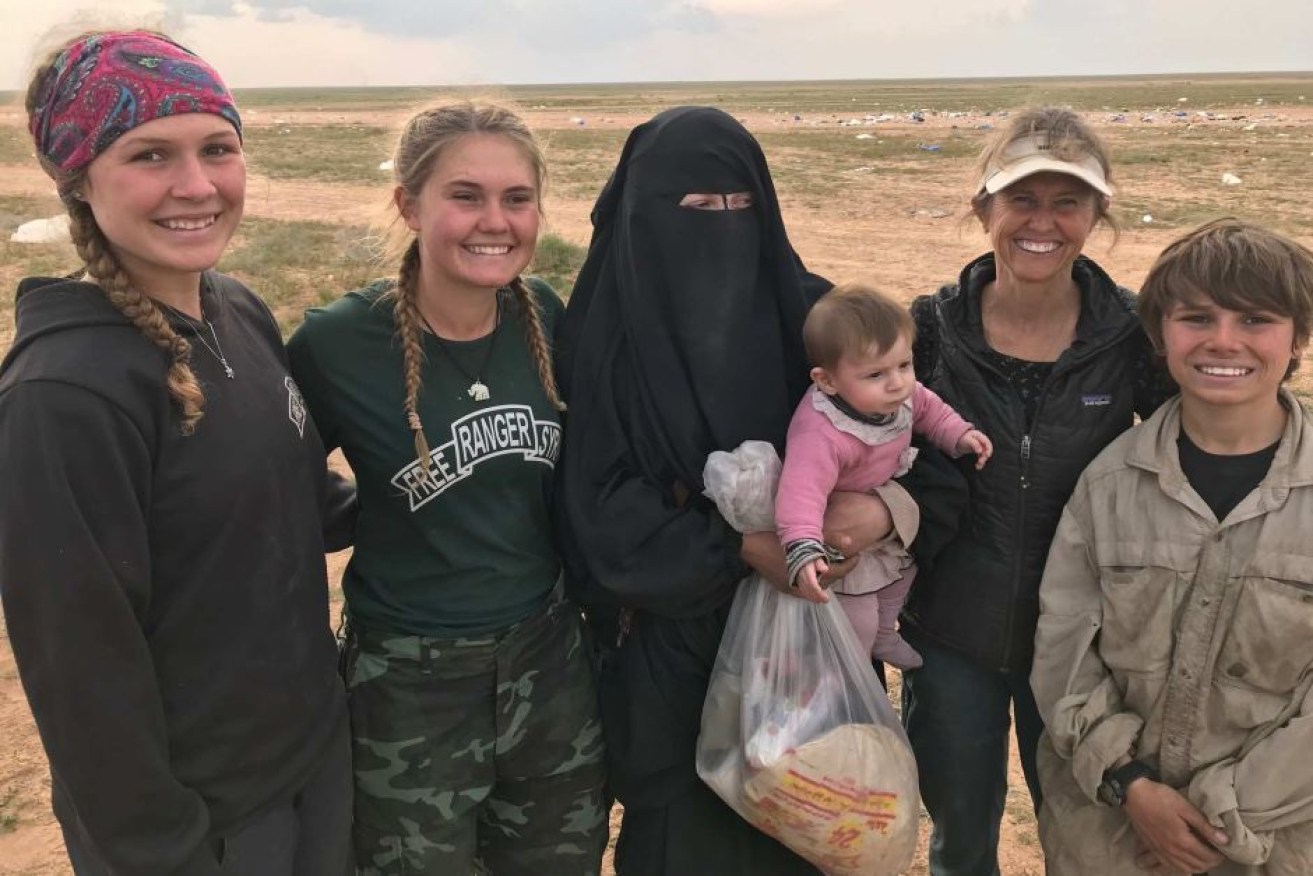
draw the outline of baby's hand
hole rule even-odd
[[[820,603],[829,602],[829,597],[820,583],[820,576],[824,575],[829,569],[829,564],[821,557],[803,566],[797,574],[793,583],[795,590],[800,597],[809,601]]]
[[[977,457],[975,468],[978,470],[982,469],[992,454],[992,443],[986,435],[978,430],[970,429],[958,441],[956,449],[959,455],[974,453]]]

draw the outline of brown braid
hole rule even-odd
[[[48,158],[39,153],[38,160],[45,172],[55,181],[58,194],[70,217],[70,235],[88,276],[95,280],[112,306],[130,320],[146,339],[167,352],[171,357],[166,379],[167,391],[182,413],[181,431],[186,435],[192,434],[203,415],[204,396],[189,364],[191,345],[176,333],[151,299],[132,287],[131,280],[114,254],[81,193],[86,184],[86,170],[63,172]],[[54,72],[54,63],[61,52],[71,44],[99,31],[87,31],[64,41],[49,51],[35,69],[26,92],[24,105],[29,117],[34,113],[43,89]]]
[[[185,435],[192,435],[203,415],[204,397],[199,384],[189,365],[191,345],[174,331],[159,308],[132,286],[130,279],[113,253],[95,220],[90,208],[85,202],[70,198],[66,203],[70,217],[70,235],[89,276],[99,285],[108,301],[134,325],[149,341],[169,353],[172,360],[168,368],[166,384],[170,396],[180,409],[182,416],[181,432]]]
[[[418,240],[414,240],[406,250],[400,264],[396,283],[388,296],[394,300],[394,321],[397,337],[403,351],[405,391],[406,389],[405,409],[408,425],[413,434],[416,454],[421,467],[421,480],[430,479],[430,451],[418,410],[418,400],[422,385],[422,372],[426,359],[423,347],[422,318],[417,310],[418,278],[420,270],[420,257]]]
[[[523,278],[517,276],[509,286],[515,295],[525,319],[525,334],[529,350],[535,362],[540,381],[551,405],[558,411],[566,411],[566,406],[560,396],[554,376],[550,347],[546,338],[542,323],[541,310],[530,288]]]

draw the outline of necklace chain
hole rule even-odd
[[[495,296],[496,308],[494,324],[483,360],[478,371],[473,376],[461,365],[447,345],[418,307],[415,308],[444,355],[463,377],[471,382],[466,392],[469,397],[476,401],[484,401],[490,399],[490,390],[480,377],[487,372],[491,359],[501,320],[501,305],[500,294]]]
[[[184,313],[172,305],[164,304],[166,308],[180,318],[192,331],[194,336],[202,345],[219,363],[228,379],[234,379],[234,371],[225,356],[212,321],[205,317],[203,310],[201,320],[208,329],[213,340],[213,347],[205,338],[201,326]]]

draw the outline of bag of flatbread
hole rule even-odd
[[[714,667],[704,707],[697,753],[697,769],[701,778],[749,823],[774,837],[830,876],[895,876],[909,867],[917,842],[920,801],[914,757],[891,705],[837,600],[818,605],[783,593],[755,574],[740,583]],[[760,479],[748,476],[743,480],[759,489]]]

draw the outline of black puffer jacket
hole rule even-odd
[[[933,641],[960,652],[985,666],[1029,672],[1038,612],[1038,588],[1048,550],[1062,510],[1082,470],[1113,438],[1132,425],[1134,413],[1144,418],[1176,390],[1157,363],[1138,319],[1134,294],[1117,286],[1092,260],[1081,257],[1072,270],[1083,296],[1075,340],[1056,362],[1029,423],[1021,396],[990,362],[981,320],[981,290],[996,276],[992,253],[967,265],[958,282],[912,303],[918,334],[914,352],[917,377],[993,440],[994,456],[979,473],[964,462],[960,467],[968,481],[970,498],[957,535],[922,569],[905,610],[904,621]]]

